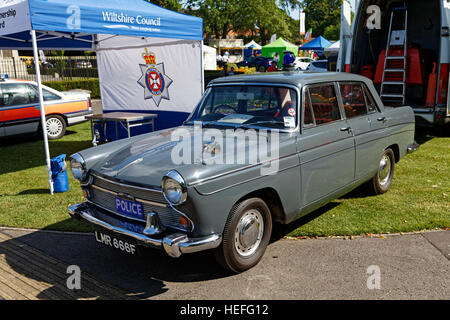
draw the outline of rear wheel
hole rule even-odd
[[[385,150],[380,159],[377,172],[373,178],[372,177],[371,190],[372,192],[377,195],[386,193],[388,190],[392,182],[394,174],[395,161],[395,157],[394,152],[390,149]]]
[[[258,69],[259,72],[265,72],[266,70],[265,66],[259,66]]]
[[[236,204],[231,210],[223,232],[223,239],[222,243],[214,252],[217,261],[225,268],[237,273],[242,272],[255,266],[261,259],[269,242],[272,229],[272,220],[270,210],[264,201],[258,198],[251,198]]]
[[[64,119],[61,116],[57,115],[51,115],[46,117],[46,130],[48,139],[51,140],[59,139],[64,136],[64,135],[66,131],[66,123]]]

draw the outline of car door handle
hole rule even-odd
[[[344,127],[340,129],[340,131],[345,132],[346,131],[350,133],[352,132],[352,129],[349,125],[348,127]]]
[[[376,119],[381,122],[386,122],[386,117],[382,116],[384,117],[380,117]]]

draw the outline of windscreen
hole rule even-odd
[[[297,123],[297,92],[293,88],[270,86],[263,86],[231,85],[229,86],[214,86],[209,88],[206,92],[200,104],[189,119],[188,124],[197,121],[210,124],[231,126],[250,125],[280,129],[286,129],[295,128]]]

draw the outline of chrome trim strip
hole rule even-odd
[[[198,190],[197,186],[194,186],[194,188],[200,195],[207,196],[226,190],[232,188],[236,186],[250,182],[264,177],[267,177],[267,175],[263,176],[259,176],[245,180],[241,181],[238,183],[232,184],[220,189],[215,190],[211,192],[204,193],[199,190]],[[296,164],[298,165],[290,166],[278,171],[278,173],[281,172],[283,172],[290,169],[296,168],[300,166],[300,164]]]
[[[91,173],[93,176],[104,181],[117,185],[125,187],[128,187],[143,190],[155,192],[162,193],[162,190],[151,188],[140,187],[135,185],[130,184],[126,184],[114,181],[114,180],[107,179],[98,175],[94,173]]]
[[[75,218],[83,219],[92,224],[122,235],[134,239],[141,245],[153,247],[160,249],[164,249],[167,254],[172,257],[178,257],[184,253],[191,253],[216,248],[222,243],[222,234],[213,234],[198,238],[190,238],[185,234],[178,233],[170,234],[161,239],[154,239],[138,233],[114,226],[92,216],[89,212],[90,209],[86,202],[73,205],[68,208],[68,211],[71,216]]]
[[[249,169],[255,167],[260,166],[273,161],[279,161],[286,158],[294,156],[297,156],[297,153],[293,153],[288,155],[277,158],[267,160],[253,164],[243,167],[242,167],[232,170],[213,176],[197,180],[188,184],[189,187],[198,184],[203,183],[207,181],[212,180],[231,174],[241,171]]]
[[[170,206],[167,204],[160,203],[158,202],[154,202],[146,200],[139,198],[135,198],[135,200],[144,203],[160,207],[164,207],[168,208]],[[107,192],[116,196],[120,195],[116,192],[100,187],[96,185],[91,185],[90,187],[106,192]]]

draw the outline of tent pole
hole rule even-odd
[[[200,45],[201,53],[201,71],[201,95],[203,95],[204,91],[204,83],[205,85],[204,78],[204,73],[203,56],[203,40],[202,40]]]
[[[44,102],[43,98],[41,78],[39,62],[37,43],[36,34],[35,30],[31,30],[32,41],[35,66],[36,74],[36,78],[38,86],[39,100],[40,105],[41,121],[41,126],[43,134],[45,153],[46,159],[46,163],[48,175],[48,179],[50,189],[50,193],[52,196],[54,192],[53,185],[52,176],[50,164],[50,154],[49,150],[47,133],[46,128],[46,120]]]

